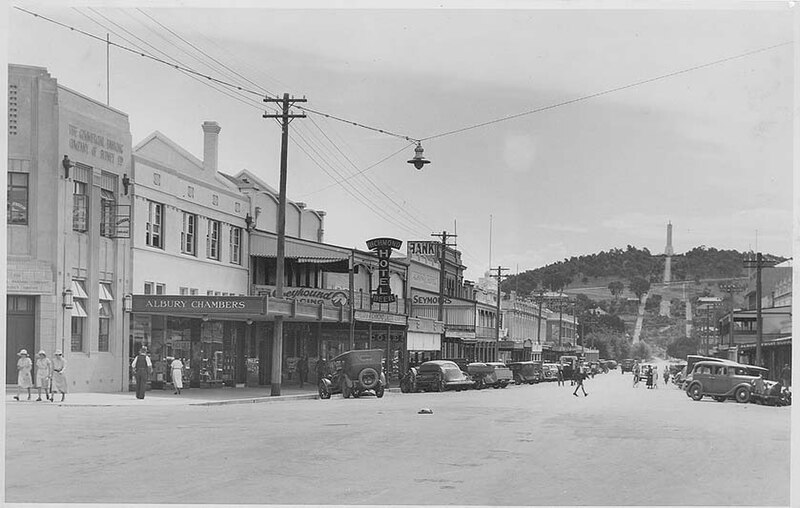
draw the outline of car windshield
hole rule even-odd
[[[444,375],[446,379],[451,380],[460,379],[463,375],[460,369],[453,367],[445,366],[443,369]]]

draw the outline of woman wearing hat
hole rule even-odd
[[[32,361],[28,356],[27,349],[22,349],[18,354],[19,359],[17,363],[18,373],[18,386],[17,395],[13,397],[15,400],[19,400],[20,390],[23,388],[27,389],[28,395],[27,400],[31,400],[31,387],[33,386],[31,374],[32,366]]]
[[[51,397],[51,401],[53,400],[55,391],[61,392],[61,401],[63,402],[65,398],[65,394],[67,390],[67,380],[64,371],[66,367],[66,361],[65,361],[61,350],[56,350],[54,358],[52,361],[53,371],[53,378],[52,376],[53,383]]]
[[[44,388],[47,402],[51,399],[50,392],[50,385],[52,377],[52,362],[47,356],[44,350],[40,350],[36,362],[36,384],[38,392],[38,397],[35,401],[42,401],[41,394],[42,388]]]

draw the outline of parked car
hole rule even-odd
[[[614,360],[606,360],[605,366],[606,366],[608,370],[613,370],[617,369],[618,365],[618,363]]]
[[[386,384],[386,378],[382,371],[383,364],[382,360],[383,350],[377,349],[373,350],[355,350],[346,352],[330,360],[326,365],[327,372],[318,382],[319,399],[329,399],[333,393],[342,393],[344,398],[357,397],[368,392],[372,392],[379,398],[383,397]]]
[[[755,371],[749,366],[729,361],[722,362],[708,361],[700,361],[695,364],[691,374],[691,379],[685,392],[694,400],[699,401],[705,396],[710,396],[719,402],[732,398],[741,403],[749,402],[757,380],[763,379],[759,376],[754,376]]]
[[[513,381],[513,375],[511,370],[504,364],[500,362],[488,362],[484,363],[478,362],[473,362],[468,365],[468,373],[474,381],[476,389],[481,389],[487,387],[500,388],[504,388]]]
[[[458,391],[469,388],[474,386],[474,382],[459,368],[457,364],[451,361],[443,360],[433,360],[421,364],[417,370],[416,377],[416,391],[444,391],[450,389],[454,389]]]
[[[622,373],[629,372],[633,372],[633,368],[635,363],[635,359],[624,359],[620,364],[620,368]]]
[[[545,381],[557,381],[558,377],[558,365],[554,363],[543,363],[543,373]]]
[[[533,384],[541,382],[543,379],[543,369],[542,362],[532,361],[526,361],[522,362],[517,362],[509,363],[508,366],[511,370],[515,384],[519,385],[523,383]]]

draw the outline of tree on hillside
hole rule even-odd
[[[631,346],[630,353],[633,358],[648,361],[652,356],[651,348],[645,341],[640,341],[635,344]]]
[[[688,354],[697,354],[700,345],[698,338],[692,338],[680,337],[667,346],[667,354],[670,356],[675,358],[686,359]]]
[[[554,292],[563,290],[572,280],[561,271],[552,271],[544,275],[543,282],[544,287]]]
[[[646,279],[642,277],[637,276],[632,279],[629,284],[629,290],[635,294],[640,301],[642,297],[650,288],[650,282]]]
[[[617,299],[622,294],[624,290],[624,286],[623,282],[617,280],[609,283],[608,288],[614,298]]]

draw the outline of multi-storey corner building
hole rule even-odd
[[[7,382],[15,383],[17,352],[24,347],[32,357],[41,349],[50,356],[61,348],[68,363],[68,380],[71,391],[118,391],[127,386],[126,372],[121,367],[129,358],[124,343],[123,295],[130,289],[130,196],[126,183],[131,171],[131,137],[128,115],[61,85],[44,68],[9,64],[7,256],[7,321],[6,334]]]

